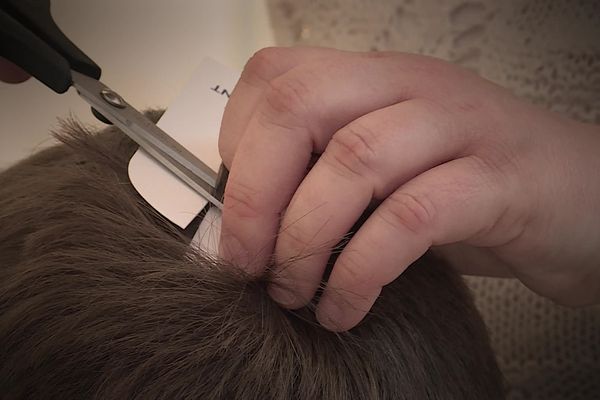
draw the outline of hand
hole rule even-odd
[[[7,83],[20,83],[27,80],[31,76],[24,71],[20,68],[11,62],[0,56],[0,81],[3,81]]]
[[[252,272],[261,273],[273,253],[280,266],[270,292],[273,298],[287,308],[300,308],[312,298],[318,288],[331,249],[373,201],[381,202],[338,257],[316,311],[318,320],[330,330],[346,330],[356,325],[371,307],[382,289],[432,246],[451,259],[462,272],[516,277],[537,293],[568,305],[583,305],[600,301],[600,127],[573,121],[520,100],[506,90],[452,64],[422,56],[397,53],[353,53],[317,48],[275,48],[262,50],[248,62],[225,110],[219,144],[222,158],[230,170],[223,213],[222,256]],[[308,174],[306,170],[313,154],[321,154]]]

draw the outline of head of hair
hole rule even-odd
[[[0,392],[3,399],[128,399],[382,399],[503,399],[502,379],[489,345],[485,328],[460,277],[448,266],[428,253],[383,290],[367,319],[349,332],[333,333],[317,324],[310,307],[295,311],[284,310],[271,300],[265,289],[273,275],[250,276],[190,246],[188,237],[158,214],[135,191],[128,180],[127,165],[137,146],[113,127],[94,134],[72,121],[59,131],[60,144],[37,153],[0,174]]]

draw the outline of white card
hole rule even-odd
[[[199,227],[191,241],[190,245],[200,249],[211,255],[216,256],[218,252],[222,220],[221,215],[221,211],[215,207],[210,207],[203,218],[199,226]]]
[[[239,77],[239,74],[209,58],[205,58],[182,91],[160,119],[157,125],[217,173],[221,162],[218,150],[218,138],[221,120],[226,103]],[[128,171],[132,184],[144,199],[155,209],[172,222],[184,229],[209,202],[140,148],[130,160]]]

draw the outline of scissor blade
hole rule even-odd
[[[217,174],[210,168],[166,133],[159,128],[147,118],[101,82],[72,70],[73,85],[77,90],[79,95],[101,114],[119,128],[149,154],[198,193],[218,208],[222,210],[222,202],[214,196],[217,183]],[[111,93],[116,101],[109,103],[106,98],[106,90]]]

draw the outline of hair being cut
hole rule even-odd
[[[189,246],[189,238],[150,207],[134,190],[127,177],[127,164],[137,146],[114,127],[92,134],[76,123],[68,123],[58,136],[62,143],[34,155],[0,174],[0,397],[4,399],[322,399],[326,400],[443,399],[500,399],[504,397],[501,378],[483,324],[460,277],[448,266],[428,253],[385,289],[365,320],[350,332],[335,334],[317,325],[310,307],[292,312],[281,309],[265,292],[271,275],[252,277]]]

